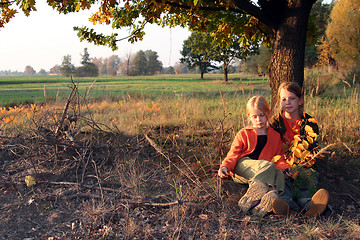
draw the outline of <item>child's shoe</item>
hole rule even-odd
[[[249,184],[249,187],[247,191],[243,197],[239,200],[238,205],[241,209],[243,211],[248,211],[253,205],[254,207],[254,202],[258,201],[259,200],[263,197],[268,190],[268,185],[264,183],[255,181]]]
[[[324,189],[320,189],[314,194],[311,200],[309,210],[304,214],[308,216],[308,217],[315,218],[322,214],[326,209],[328,204],[329,199],[329,195],[328,191]]]
[[[261,198],[261,200],[260,204],[256,206],[253,210],[253,214],[263,217],[264,216],[268,213],[272,211],[272,202],[279,196],[277,190],[273,190],[268,192]]]
[[[288,216],[290,212],[289,204],[284,200],[280,198],[275,198],[272,203],[272,211],[273,211],[275,215],[284,216]]]

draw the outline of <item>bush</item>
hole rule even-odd
[[[95,64],[91,63],[85,65],[84,66],[76,67],[74,76],[77,77],[97,77],[99,74],[98,68]]]
[[[344,72],[343,74],[343,78],[341,79],[343,82],[351,87],[351,86],[355,86],[360,84],[360,66],[358,66],[354,65],[350,70]]]
[[[310,70],[305,70],[304,83],[304,88],[305,94],[309,94],[311,96],[318,96],[324,93],[327,89],[335,84],[335,79],[336,79],[334,75],[330,74],[323,73],[317,70],[312,69]]]

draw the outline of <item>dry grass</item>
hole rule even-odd
[[[1,109],[1,161],[0,172],[1,190],[4,194],[0,198],[1,229],[0,234],[4,238],[69,239],[266,239],[356,239],[359,235],[359,188],[357,174],[359,163],[359,105],[357,89],[353,89],[345,95],[330,99],[317,97],[307,100],[307,110],[319,120],[322,133],[321,145],[336,144],[327,155],[327,162],[319,163],[321,178],[319,184],[330,191],[334,213],[330,218],[310,220],[298,215],[287,218],[281,218],[271,215],[259,218],[240,212],[236,203],[247,187],[217,178],[216,174],[219,164],[225,155],[234,136],[239,129],[247,124],[245,114],[245,103],[249,95],[224,96],[214,99],[187,97],[148,99],[137,99],[130,96],[119,101],[87,102],[74,97],[64,115],[64,103],[47,105]],[[31,187],[26,187],[23,179],[28,175],[33,175],[38,183]],[[68,116],[59,133],[55,134],[62,116]],[[74,122],[70,121],[72,116],[76,116]],[[342,117],[332,117],[334,113]],[[15,231],[17,225],[23,226]]]

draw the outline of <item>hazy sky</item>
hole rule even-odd
[[[105,58],[113,55],[117,55],[121,58],[130,53],[135,53],[139,50],[152,50],[157,52],[160,60],[164,66],[174,65],[178,61],[181,56],[180,52],[183,42],[190,34],[189,30],[178,27],[174,28],[163,28],[153,25],[149,25],[145,30],[146,34],[143,40],[135,43],[131,44],[125,40],[118,43],[119,49],[113,52],[110,48],[102,46],[96,46],[85,41],[81,42],[77,36],[77,32],[73,31],[73,26],[87,26],[106,33],[117,32],[119,39],[128,35],[128,29],[114,31],[110,26],[95,26],[87,20],[97,9],[64,15],[60,15],[43,1],[37,1],[36,5],[37,11],[32,13],[27,18],[21,11],[2,29],[0,29],[0,70],[24,71],[25,67],[28,65],[32,66],[37,72],[41,69],[48,71],[57,64],[60,65],[64,56],[69,54],[72,58],[72,62],[75,66],[79,66],[82,52],[84,48],[88,48],[90,57]]]

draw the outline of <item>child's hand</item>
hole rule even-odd
[[[293,173],[290,168],[286,168],[288,169],[285,169],[283,173],[284,173],[286,179],[287,178],[288,179],[292,177]]]
[[[222,178],[228,178],[229,176],[229,172],[227,167],[223,167],[219,169],[218,172],[218,176]]]

